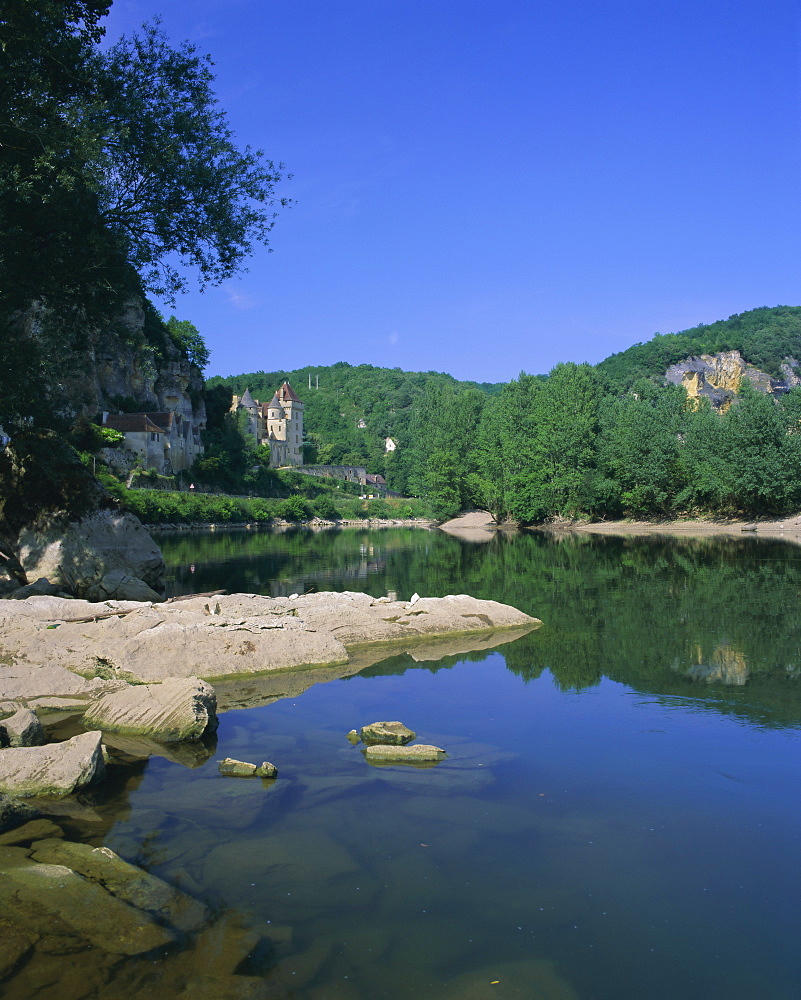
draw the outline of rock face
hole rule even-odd
[[[40,817],[39,810],[28,804],[5,794],[0,793],[0,833],[15,829]]]
[[[43,727],[36,714],[28,709],[21,709],[9,717],[0,721],[0,746],[21,747],[39,746],[45,744],[45,736]]]
[[[372,745],[405,745],[415,738],[416,733],[398,721],[376,722],[361,728],[360,737],[365,744]]]
[[[100,732],[88,732],[61,743],[38,747],[8,748],[0,751],[0,792],[19,797],[62,797],[104,775],[104,768]]]
[[[201,737],[207,730],[216,728],[217,722],[215,692],[211,685],[197,678],[166,680],[160,684],[136,685],[105,694],[89,705],[84,716],[84,726],[131,735],[145,735],[161,742],[171,742]]]
[[[708,398],[714,408],[723,410],[727,408],[737,393],[743,380],[747,380],[758,391],[775,395],[782,395],[801,382],[793,370],[797,365],[796,359],[790,358],[781,366],[782,378],[774,378],[745,361],[737,349],[715,354],[690,357],[669,367],[665,373],[666,381],[676,385],[682,385],[690,398]]]
[[[51,681],[63,690],[70,674],[78,674],[89,682],[99,682],[100,690],[120,681],[152,682],[179,677],[201,677],[206,680],[260,673],[301,666],[325,666],[348,663],[348,648],[378,643],[406,644],[419,639],[535,627],[541,622],[511,607],[463,595],[440,598],[421,598],[412,604],[347,592],[304,595],[295,599],[242,594],[216,598],[199,598],[157,605],[110,601],[100,605],[43,597],[21,601],[0,601],[0,698],[30,697],[37,671],[62,672]],[[78,684],[73,693],[86,698],[87,688]]]
[[[128,599],[122,592],[126,577],[135,579],[137,599],[153,600],[151,596],[142,596],[162,590],[165,569],[160,549],[134,515],[108,510],[99,510],[78,521],[65,522],[59,517],[35,529],[26,528],[21,531],[14,549],[29,579],[45,578],[79,597],[105,598],[109,586],[117,599]]]

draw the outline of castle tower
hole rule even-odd
[[[299,466],[303,464],[302,446],[303,442],[303,414],[304,406],[288,382],[285,382],[275,394],[266,409],[266,431],[269,438],[272,455],[272,464]]]

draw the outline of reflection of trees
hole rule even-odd
[[[774,718],[801,719],[801,698],[795,677],[801,670],[801,564],[796,547],[780,542],[730,538],[677,539],[500,533],[486,545],[473,546],[440,532],[403,529],[349,529],[318,533],[298,529],[284,533],[182,535],[162,539],[164,556],[184,591],[224,588],[269,593],[303,591],[315,588],[361,590],[378,595],[394,589],[402,599],[416,591],[433,597],[458,592],[503,601],[541,618],[545,626],[502,650],[511,671],[532,680],[548,669],[564,690],[595,685],[605,676],[646,691],[699,698],[741,711],[762,709]],[[197,569],[190,579],[185,565],[192,561]]]

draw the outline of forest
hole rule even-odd
[[[345,365],[209,379],[210,390],[224,400],[246,388],[268,397],[285,377],[294,383],[306,404],[307,462],[367,465],[370,471],[383,473],[392,489],[427,500],[434,517],[445,518],[471,505],[489,509],[497,518],[531,525],[556,518],[674,517],[678,515],[777,515],[801,508],[801,387],[776,396],[759,393],[745,379],[733,404],[723,412],[714,411],[706,400],[689,400],[683,387],[666,384],[663,373],[669,365],[693,355],[737,349],[749,363],[775,374],[783,361],[793,368],[801,354],[801,307],[759,308],[713,324],[652,338],[596,365],[561,363],[545,376],[524,374],[504,385],[459,382],[447,375]],[[383,440],[390,435],[398,449],[386,454]]]

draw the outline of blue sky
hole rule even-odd
[[[447,372],[464,379],[505,382],[522,371],[544,372],[560,361],[595,362],[638,341],[763,305],[801,304],[800,6],[793,0],[239,0],[116,0],[106,24],[111,41],[158,14],[172,41],[190,40],[214,58],[218,97],[239,142],[261,148],[294,175],[279,190],[296,204],[280,214],[271,243],[274,252],[258,251],[244,276],[216,289],[181,296],[173,312],[197,324],[212,351],[209,375],[345,362]]]

